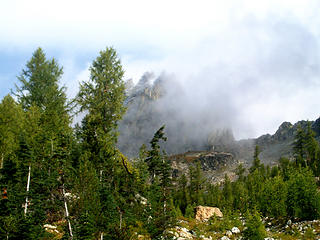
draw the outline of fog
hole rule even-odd
[[[151,88],[160,84],[162,89],[162,97],[153,101],[137,102],[128,105],[128,112],[124,119],[124,123],[130,123],[133,129],[127,129],[120,134],[120,145],[126,137],[132,144],[137,145],[150,141],[153,133],[165,123],[169,140],[166,147],[174,152],[175,147],[184,146],[184,150],[197,150],[210,147],[210,139],[215,138],[214,132],[228,130],[229,137],[234,135],[236,139],[251,138],[267,133],[274,133],[282,122],[287,121],[295,122],[304,119],[314,120],[319,117],[320,104],[317,99],[320,91],[319,69],[319,37],[296,18],[280,19],[271,15],[266,18],[260,19],[250,16],[233,23],[231,28],[224,31],[222,35],[216,34],[209,36],[198,45],[189,50],[180,51],[160,65],[164,72],[145,73],[130,94],[136,95],[144,85]],[[135,130],[131,122],[138,118],[140,124]]]
[[[320,91],[319,70],[320,17],[319,13],[320,3],[316,0],[278,0],[259,1],[247,0],[239,1],[235,0],[225,1],[212,0],[190,1],[118,1],[108,2],[95,0],[89,1],[58,1],[51,5],[39,0],[24,2],[13,0],[2,3],[0,51],[0,79],[1,85],[0,96],[4,96],[15,85],[17,73],[22,69],[34,50],[40,46],[48,53],[47,57],[55,57],[64,68],[62,83],[67,87],[69,99],[76,95],[79,83],[89,78],[88,67],[103,48],[113,46],[118,52],[125,70],[125,79],[132,78],[136,84],[145,72],[154,72],[152,82],[159,78],[170,79],[169,90],[180,94],[169,94],[162,100],[161,109],[170,109],[175,115],[169,114],[185,124],[202,131],[200,128],[225,128],[232,129],[235,139],[252,138],[267,133],[273,133],[283,121],[295,122],[304,119],[314,120],[319,117],[320,102],[318,96]]]

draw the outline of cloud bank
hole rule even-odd
[[[136,1],[118,1],[110,2],[95,0],[91,1],[59,0],[50,4],[42,1],[34,0],[26,2],[14,0],[2,3],[2,13],[0,17],[0,54],[9,55],[30,53],[39,45],[63,64],[65,74],[62,81],[68,88],[68,94],[72,97],[77,91],[78,82],[88,78],[88,66],[101,49],[107,46],[114,46],[119,53],[126,71],[126,78],[132,78],[136,83],[147,70],[155,73],[156,79],[164,71],[175,79],[185,94],[184,100],[170,99],[171,102],[181,101],[186,110],[181,114],[196,115],[204,112],[213,125],[227,125],[232,128],[237,139],[242,138],[255,137],[267,132],[273,133],[282,121],[294,122],[303,119],[314,119],[319,117],[319,70],[320,16],[318,12],[320,5],[318,1],[271,0],[267,1],[203,1],[165,1],[157,2],[144,0]],[[7,61],[0,56],[0,80],[3,87],[7,86],[9,76],[3,72]],[[12,79],[10,89],[17,79]]]

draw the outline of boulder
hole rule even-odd
[[[164,231],[164,235],[165,237],[169,237],[177,240],[188,239],[193,239],[193,235],[192,234],[188,229],[184,227],[177,226],[174,228],[168,229]]]
[[[226,236],[231,237],[232,235],[232,233],[229,229],[226,233]]]
[[[46,231],[53,234],[58,233],[60,232],[57,230],[57,226],[54,226],[49,224],[45,224],[44,226],[45,230]]]
[[[45,224],[44,227],[46,229],[56,229],[57,227],[58,226],[54,226],[49,224]]]
[[[176,237],[186,239],[193,239],[193,236],[192,235],[187,228],[182,227],[178,227],[178,225],[175,229],[177,235],[176,236]]]
[[[240,233],[240,232],[239,228],[235,227],[234,226],[231,230],[232,233],[236,234]]]
[[[219,208],[213,207],[202,206],[198,206],[195,208],[196,212],[195,216],[196,220],[204,222],[207,221],[213,216],[219,217],[223,217],[223,215]]]
[[[230,240],[230,238],[226,236],[224,236],[220,239],[223,240]]]

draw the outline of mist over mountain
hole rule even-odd
[[[231,130],[233,109],[232,106],[225,97],[223,91],[205,92],[205,85],[200,89],[185,87],[176,80],[174,75],[163,73],[159,76],[156,76],[152,73],[146,72],[135,86],[131,81],[127,81],[127,97],[126,104],[128,108],[127,112],[119,126],[120,135],[118,143],[120,150],[131,156],[136,155],[142,144],[148,144],[152,137],[154,132],[163,125],[167,125],[165,129],[168,139],[164,146],[165,150],[170,154],[184,152],[190,150],[206,150],[211,149],[213,145],[233,142],[234,138]]]
[[[127,86],[127,98],[125,103],[128,109],[119,126],[119,134],[118,145],[121,151],[131,157],[137,156],[140,148],[143,144],[148,145],[154,134],[162,125],[166,125],[165,131],[168,139],[167,142],[163,143],[163,147],[168,154],[177,154],[189,151],[214,151],[231,153],[238,162],[243,162],[249,165],[251,164],[254,148],[255,145],[259,145],[261,150],[260,158],[263,163],[268,164],[275,164],[281,156],[293,157],[292,146],[297,129],[299,125],[306,129],[307,121],[302,121],[292,124],[288,122],[283,122],[274,134],[266,134],[259,137],[250,139],[237,141],[234,136],[232,128],[239,127],[244,124],[239,120],[239,113],[229,99],[227,91],[219,90],[214,91],[210,85],[188,86],[180,84],[174,75],[163,73],[158,76],[150,72],[146,72],[136,85],[130,80],[126,82]],[[315,121],[311,121],[312,127],[315,132],[318,139],[320,135],[320,118]]]

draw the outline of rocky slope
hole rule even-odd
[[[119,126],[120,135],[118,145],[121,151],[130,157],[136,157],[142,144],[148,145],[154,134],[163,124],[167,124],[165,130],[168,141],[162,145],[168,155],[172,155],[173,163],[176,172],[185,171],[190,163],[189,159],[195,159],[200,162],[204,171],[209,173],[218,172],[224,169],[232,169],[234,165],[242,163],[247,167],[251,166],[255,145],[259,145],[261,150],[260,157],[261,161],[265,164],[270,165],[276,164],[280,157],[284,156],[290,158],[293,156],[292,146],[296,131],[299,125],[304,128],[307,126],[307,121],[300,121],[294,124],[287,122],[282,123],[279,128],[273,135],[269,134],[264,135],[256,139],[249,139],[236,141],[233,136],[232,131],[227,128],[211,128],[210,122],[214,119],[201,119],[197,116],[190,116],[187,107],[183,110],[179,110],[176,103],[184,93],[172,79],[168,82],[168,77],[163,75],[157,78],[150,73],[146,73],[135,86],[132,83],[128,82],[126,103],[128,108],[127,112]],[[320,118],[312,122],[312,128],[316,133],[317,138],[320,139]],[[184,105],[180,101],[179,106]]]
[[[298,126],[300,126],[305,129],[307,128],[308,121],[300,121],[292,125],[290,122],[285,122],[280,125],[277,131],[273,135],[267,134],[260,137],[254,140],[254,144],[260,146],[261,151],[260,155],[260,159],[266,164],[275,164],[281,156],[291,158],[293,157],[293,145],[296,133]],[[315,132],[318,140],[320,139],[320,117],[315,121],[311,121],[312,128]]]
[[[172,161],[173,175],[174,177],[178,177],[182,174],[189,174],[189,167],[191,166],[195,167],[198,162],[203,170],[204,177],[206,177],[209,181],[214,182],[219,182],[223,180],[225,174],[229,175],[229,177],[234,178],[235,176],[234,171],[233,171],[238,164],[234,157],[231,153],[220,152],[210,151],[200,151],[192,152],[190,151],[183,154],[172,155],[168,158]]]

